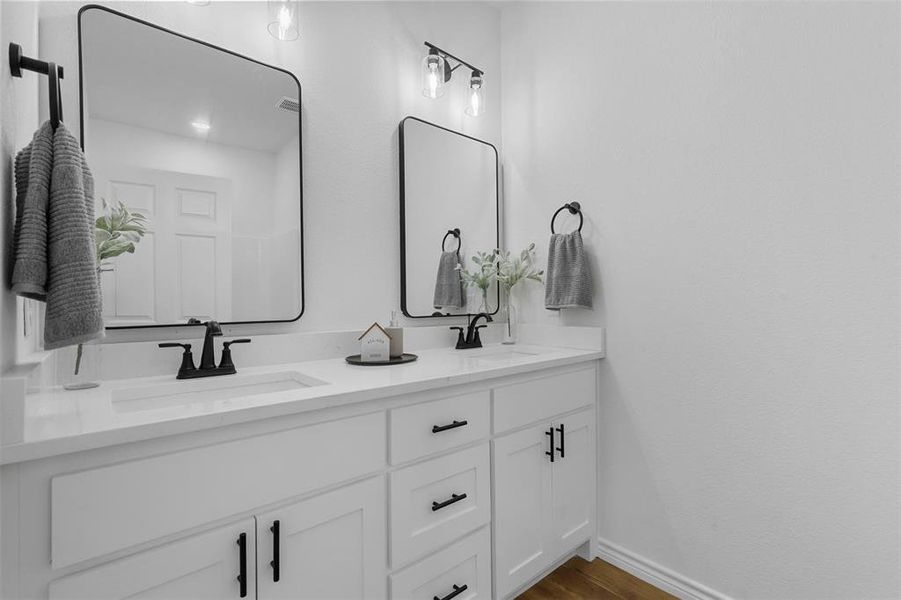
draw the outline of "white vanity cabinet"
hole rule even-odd
[[[550,418],[494,438],[495,589],[498,598],[506,598],[542,574],[562,558],[590,540],[595,534],[596,472],[595,413],[593,397],[583,393],[587,389],[594,389],[587,379],[593,372],[577,372],[565,377],[567,385],[543,399],[535,397],[542,393],[543,384],[530,387],[515,386],[510,396],[496,395],[495,411],[505,409],[497,403],[520,395],[537,407],[527,418],[582,404],[590,407]]]
[[[385,513],[385,478],[380,476],[256,516],[257,587],[259,599],[316,600],[331,598],[358,598],[370,600],[384,598],[386,594],[385,573],[387,543]]]
[[[239,576],[244,576],[246,581],[245,597],[251,599],[255,575],[253,559],[254,547],[254,519],[244,519],[238,522],[167,544],[54,581],[49,587],[49,599],[54,600],[122,600],[136,598],[151,600],[213,600],[242,597]],[[240,544],[244,543],[243,555]]]
[[[3,465],[2,511],[3,527],[0,600],[43,600],[148,598],[160,600],[245,599],[506,599],[579,549],[592,551],[595,534],[596,361],[586,360],[449,384],[441,383],[392,396],[387,393],[352,404],[298,411],[283,416],[134,441]]]

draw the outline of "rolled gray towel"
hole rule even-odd
[[[550,310],[559,310],[565,308],[592,308],[593,294],[592,278],[585,253],[580,231],[570,233],[550,235],[545,292],[545,307]]]
[[[13,273],[13,290],[19,295],[46,300],[44,335],[44,349],[53,349],[103,338],[102,302],[94,239],[94,196],[93,179],[78,142],[61,122],[54,133],[48,122],[39,129],[28,149],[28,168],[23,190],[21,182],[17,181],[17,205],[21,201],[21,219],[17,216],[15,233],[16,255]]]
[[[463,284],[460,272],[457,268],[460,261],[458,253],[454,251],[443,251],[439,260],[434,295],[433,304],[436,309],[447,308],[462,308],[464,304]]]

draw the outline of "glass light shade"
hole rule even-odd
[[[445,71],[446,61],[435,52],[431,50],[429,54],[423,58],[421,72],[422,70],[422,94],[428,98],[435,99],[444,95],[445,91]]]
[[[470,116],[476,117],[484,114],[486,108],[485,103],[485,99],[483,89],[483,80],[482,75],[478,75],[474,73],[470,82],[470,88],[468,91],[468,98],[467,105],[464,112]]]
[[[269,16],[268,32],[277,39],[283,41],[293,41],[299,38],[298,11],[298,5],[297,0],[269,0],[268,4]]]

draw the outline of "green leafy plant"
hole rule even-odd
[[[510,251],[496,250],[497,258],[497,279],[508,293],[520,282],[530,280],[542,283],[543,271],[535,266],[535,243],[531,244],[520,252],[518,256],[511,256]]]
[[[457,267],[461,272],[461,277],[464,284],[468,287],[475,287],[481,290],[483,297],[493,282],[497,280],[498,273],[497,268],[497,251],[493,250],[489,252],[478,251],[470,258],[476,267],[471,271],[466,269],[461,265]]]
[[[109,266],[109,260],[125,253],[135,253],[136,246],[147,232],[147,219],[143,214],[131,211],[124,202],[120,201],[112,205],[102,198],[103,214],[95,219],[95,245],[98,265],[101,270]]]
[[[101,197],[103,214],[95,219],[95,248],[98,272],[112,270],[109,260],[125,253],[135,253],[136,246],[147,232],[147,218],[140,213],[131,211],[124,202],[120,201],[113,206]],[[79,375],[83,354],[83,344],[78,344],[75,359],[74,374]]]

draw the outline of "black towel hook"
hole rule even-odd
[[[442,240],[442,252],[445,252],[445,244],[448,237],[452,235],[456,238],[457,244],[456,252],[459,253],[462,244],[461,239],[461,233],[459,228],[455,228],[447,231]]]
[[[55,63],[49,62],[48,82],[49,82],[48,90],[51,126],[54,131],[57,129],[59,124],[62,119],[62,109],[60,99],[60,94],[58,72]]]
[[[9,61],[11,76],[22,78],[22,70],[48,75],[49,85],[49,99],[51,124],[54,130],[63,119],[62,98],[59,80],[64,78],[64,69],[52,62],[47,62],[24,56],[20,45],[15,43],[9,43]]]
[[[551,220],[551,233],[556,233],[554,229],[554,221],[560,212],[567,209],[572,215],[578,214],[580,219],[579,224],[578,231],[581,232],[584,220],[579,201],[565,204],[554,213]]]

